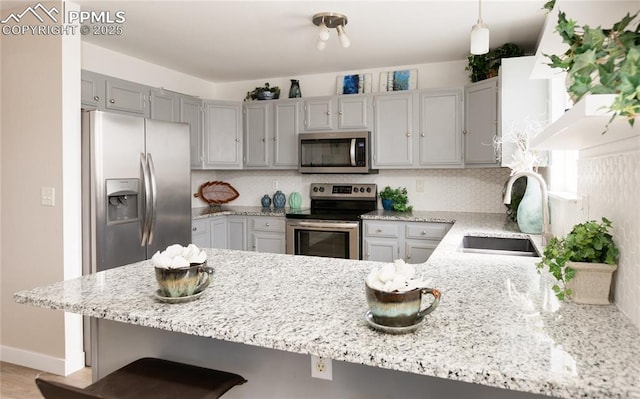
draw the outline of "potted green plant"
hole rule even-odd
[[[246,93],[245,101],[250,100],[263,100],[278,99],[280,94],[280,87],[276,86],[271,87],[267,81],[263,87],[257,87],[252,91]]]
[[[551,61],[550,66],[567,72],[567,91],[575,103],[587,94],[615,94],[615,99],[610,108],[612,115],[610,122],[618,116],[626,117],[631,127],[640,112],[640,93],[637,89],[640,84],[640,25],[637,20],[635,27],[630,26],[639,14],[628,14],[610,28],[582,26],[567,18],[564,12],[559,12],[556,30],[564,42],[570,46],[564,54],[558,55],[543,54]]]
[[[379,195],[382,201],[383,209],[388,210],[394,210],[398,212],[409,212],[414,208],[408,204],[408,200],[407,189],[398,187],[397,189],[393,189],[389,186],[386,186],[380,193]]]
[[[501,46],[490,50],[487,54],[477,55],[468,55],[468,65],[465,70],[471,71],[470,78],[472,82],[475,82],[487,79],[498,75],[498,71],[501,64],[501,59],[506,58],[522,56],[524,55],[524,51],[519,48],[516,44],[510,43],[506,43]]]
[[[559,299],[563,300],[567,296],[572,298],[574,302],[588,304],[608,304],[612,275],[617,268],[616,263],[619,251],[609,231],[611,227],[611,222],[603,217],[601,223],[593,220],[575,225],[567,236],[563,238],[553,237],[545,248],[540,262],[536,265],[539,273],[546,268],[555,277],[558,282],[553,289]]]

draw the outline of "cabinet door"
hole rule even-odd
[[[247,226],[248,222],[246,217],[238,216],[230,216],[227,220],[228,249],[241,250],[247,250]]]
[[[83,70],[81,73],[81,104],[83,109],[93,109],[104,110],[105,98],[105,78],[101,75],[88,71]]]
[[[266,253],[270,253],[285,254],[285,233],[262,232],[256,231],[251,233],[252,250],[257,252]]]
[[[282,169],[298,169],[298,133],[300,100],[288,100],[286,101],[278,101],[274,103],[274,110],[273,159],[273,166]]]
[[[225,216],[212,218],[210,222],[211,242],[211,248],[226,249],[228,248],[227,225],[227,220]]]
[[[206,169],[240,169],[242,165],[241,115],[241,103],[237,102],[204,101],[204,163],[203,167]]]
[[[445,167],[461,167],[463,163],[462,154],[462,90],[443,90],[441,91],[429,91],[420,93],[420,112],[419,119],[420,123],[419,152],[419,166]]]
[[[243,127],[244,133],[244,165],[247,167],[267,167],[269,164],[269,157],[268,150],[271,148],[270,143],[272,134],[271,131],[271,119],[272,107],[270,103],[265,101],[246,104],[243,107],[244,121]]]
[[[361,128],[366,129],[368,126],[368,106],[369,100],[367,96],[340,96],[338,99],[338,119],[337,123],[339,129],[352,129]]]
[[[181,95],[179,98],[179,121],[185,123],[189,123],[190,137],[190,151],[191,165],[192,169],[201,169],[203,165],[203,149],[202,104],[202,100],[193,97]]]
[[[405,251],[404,258],[405,262],[413,264],[422,263],[426,262],[437,246],[439,242],[438,241],[422,240],[424,241],[405,240]]]
[[[150,118],[152,119],[173,122],[179,121],[179,105],[178,96],[174,93],[161,89],[152,89],[150,92]]]
[[[363,260],[383,262],[392,262],[400,257],[398,241],[397,239],[370,239],[368,238],[363,241]]]
[[[114,78],[106,77],[106,101],[105,106],[107,110],[116,111],[131,114],[135,114],[148,117],[148,99],[149,87],[135,83]]]
[[[306,100],[304,102],[304,131],[333,130],[333,117],[332,113],[333,101],[331,97],[327,97],[323,98],[317,98]]]
[[[497,78],[492,78],[465,86],[465,128],[464,132],[465,152],[465,166],[499,166],[498,157],[494,147],[494,141],[498,139],[497,120]]]
[[[210,221],[210,219],[206,218],[204,219],[197,219],[192,221],[192,235],[191,242],[197,246],[201,248],[207,248],[211,247]]]
[[[374,144],[375,148],[373,166],[376,168],[413,167],[413,151],[414,109],[414,97],[412,93],[376,95],[374,99]]]

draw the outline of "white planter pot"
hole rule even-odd
[[[613,271],[617,270],[617,265],[611,265],[603,263],[567,262],[567,266],[576,271],[575,277],[565,285],[573,291],[571,297],[575,303],[587,304],[604,305],[609,304],[609,296]]]

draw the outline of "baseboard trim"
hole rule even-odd
[[[0,360],[6,362],[55,374],[65,376],[77,370],[70,370],[66,373],[66,365],[76,365],[80,364],[84,365],[84,361],[79,359],[73,360],[67,360],[39,353],[6,346],[0,346]]]

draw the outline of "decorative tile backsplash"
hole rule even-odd
[[[192,192],[196,193],[200,184],[212,180],[221,180],[229,183],[240,192],[240,197],[233,201],[233,205],[259,206],[261,197],[265,194],[273,196],[277,188],[288,196],[292,192],[300,192],[302,199],[302,207],[310,206],[309,193],[310,184],[318,182],[349,183],[377,183],[379,191],[388,185],[395,188],[399,186],[407,188],[410,205],[416,210],[424,210],[503,213],[506,209],[502,201],[502,190],[509,177],[509,168],[482,168],[480,169],[437,169],[415,170],[382,170],[377,174],[370,175],[320,174],[301,174],[294,170],[254,171],[245,170],[237,171],[193,171],[192,176]],[[207,205],[197,198],[192,199],[193,208]],[[418,191],[421,185],[424,191]]]
[[[591,159],[580,160],[578,164],[578,191],[580,195],[587,195],[589,219],[594,219],[598,220],[603,216],[612,221],[614,240],[620,250],[618,269],[614,278],[615,301],[620,309],[628,316],[636,326],[640,329],[640,208],[638,204],[640,197],[640,151],[626,153]]]

